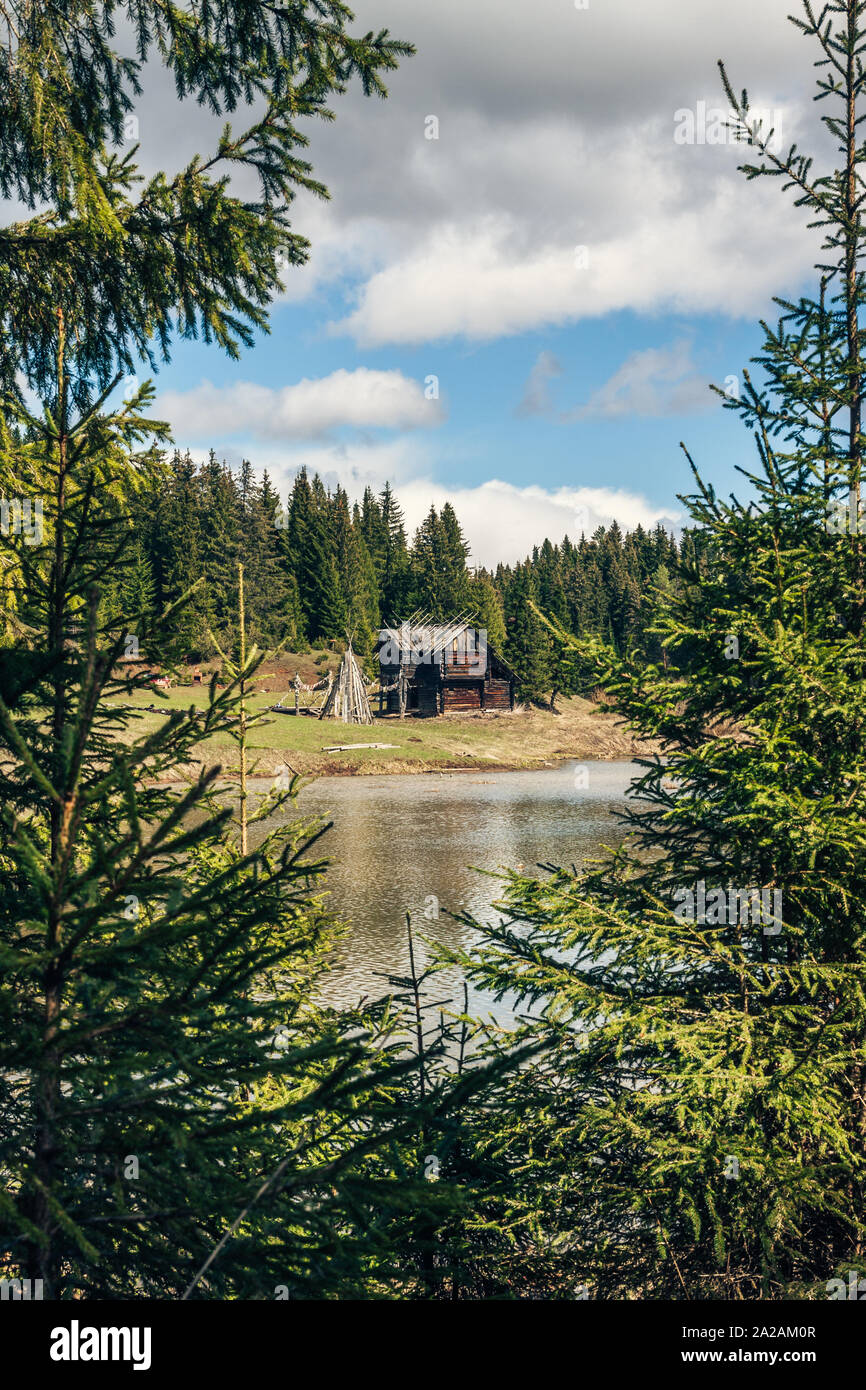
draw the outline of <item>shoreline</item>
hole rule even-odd
[[[360,749],[356,755],[348,750],[315,753],[291,748],[256,750],[248,768],[248,778],[270,778],[285,768],[301,777],[325,777],[435,775],[439,773],[484,772],[534,772],[557,768],[569,762],[596,763],[631,761],[658,751],[654,745],[607,726],[604,739],[576,740],[572,744],[521,756],[480,752],[437,752],[436,757],[400,756],[406,751],[398,746],[392,751]],[[227,777],[232,775],[236,756],[233,748],[207,750],[201,760],[177,769],[177,775],[165,781],[183,781],[201,769],[221,765]],[[362,743],[366,741],[362,736],[355,741]]]
[[[634,760],[653,750],[636,746],[630,750],[605,755],[563,754],[553,759],[502,762],[485,759],[477,760],[469,758],[452,762],[445,759],[432,763],[396,759],[380,764],[351,760],[341,763],[330,763],[312,768],[289,765],[289,759],[275,759],[272,766],[262,766],[267,760],[258,759],[247,773],[248,780],[266,780],[287,765],[300,777],[325,778],[341,778],[357,776],[375,776],[379,777],[486,772],[490,773],[531,772],[555,769],[571,761],[586,763],[609,763]],[[218,757],[204,759],[199,763],[182,765],[175,776],[161,778],[160,785],[180,784],[197,775],[199,769],[220,766],[227,777],[236,777],[236,771]]]

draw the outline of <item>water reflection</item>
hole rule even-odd
[[[404,913],[410,910],[417,935],[452,945],[469,946],[473,933],[447,913],[466,911],[483,921],[495,918],[491,905],[501,892],[498,881],[474,870],[532,867],[541,862],[576,864],[597,856],[602,846],[618,843],[622,831],[612,812],[622,808],[635,765],[629,762],[578,764],[571,763],[543,771],[496,773],[475,772],[397,776],[337,777],[320,779],[301,790],[298,805],[302,813],[326,815],[335,824],[315,849],[332,861],[326,881],[332,907],[351,924],[351,933],[340,952],[325,992],[336,1005],[355,1001],[363,995],[376,997],[387,988],[376,972],[404,974],[409,966]],[[470,1010],[507,1026],[514,1019],[509,1005],[470,990]],[[461,998],[462,982],[456,975],[437,980],[435,998],[451,995],[456,1005]],[[588,778],[577,771],[588,767]]]

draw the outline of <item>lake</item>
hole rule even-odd
[[[326,883],[332,907],[351,924],[351,934],[340,950],[325,992],[331,1003],[344,1004],[385,992],[388,986],[375,972],[406,974],[409,963],[404,913],[411,912],[415,937],[468,947],[475,933],[447,914],[467,911],[480,920],[495,920],[492,903],[500,894],[500,883],[476,871],[522,867],[528,871],[541,862],[579,865],[622,839],[622,828],[613,813],[623,808],[629,783],[638,770],[632,762],[567,763],[540,771],[496,772],[475,771],[411,775],[326,777],[307,785],[297,798],[300,813],[326,815],[334,825],[315,849],[331,861]],[[510,1008],[470,989],[470,1011],[506,1026],[514,1020]],[[461,980],[447,972],[435,984],[435,999],[451,996],[456,1006],[461,1000]],[[423,946],[416,953],[416,964],[426,958]]]

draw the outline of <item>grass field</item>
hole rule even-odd
[[[587,700],[573,698],[562,701],[559,715],[537,709],[509,714],[479,714],[433,719],[385,717],[367,726],[344,725],[335,721],[270,713],[250,734],[251,757],[261,775],[272,773],[283,763],[303,774],[401,773],[454,768],[520,769],[551,765],[565,758],[611,760],[631,757],[642,748],[607,712]],[[169,690],[166,695],[141,691],[125,702],[142,709],[132,725],[136,735],[156,728],[170,709],[205,706],[207,689],[195,686]],[[227,732],[210,737],[197,747],[204,766],[224,763],[228,768],[234,765],[235,744]],[[272,687],[248,699],[249,710],[264,711],[286,687]],[[328,745],[389,744],[389,748],[358,748],[353,751],[326,752]]]

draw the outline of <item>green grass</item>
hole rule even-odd
[[[425,719],[388,717],[365,726],[345,725],[334,720],[271,714],[250,730],[251,761],[259,757],[262,772],[272,772],[282,759],[300,772],[412,771],[438,767],[533,767],[564,757],[594,758],[628,757],[635,751],[629,737],[615,729],[610,719],[585,700],[564,700],[560,716],[543,711],[499,716],[459,716]],[[152,704],[160,711],[205,707],[208,697],[206,686],[180,687],[163,694],[140,690],[124,702],[140,707]],[[235,743],[228,730],[203,739],[197,750],[203,762],[232,764]],[[166,715],[145,710],[130,726],[130,736],[139,737],[156,729]],[[393,748],[327,753],[322,750],[331,744],[392,743]],[[274,692],[248,697],[249,712],[264,711],[277,700]]]

